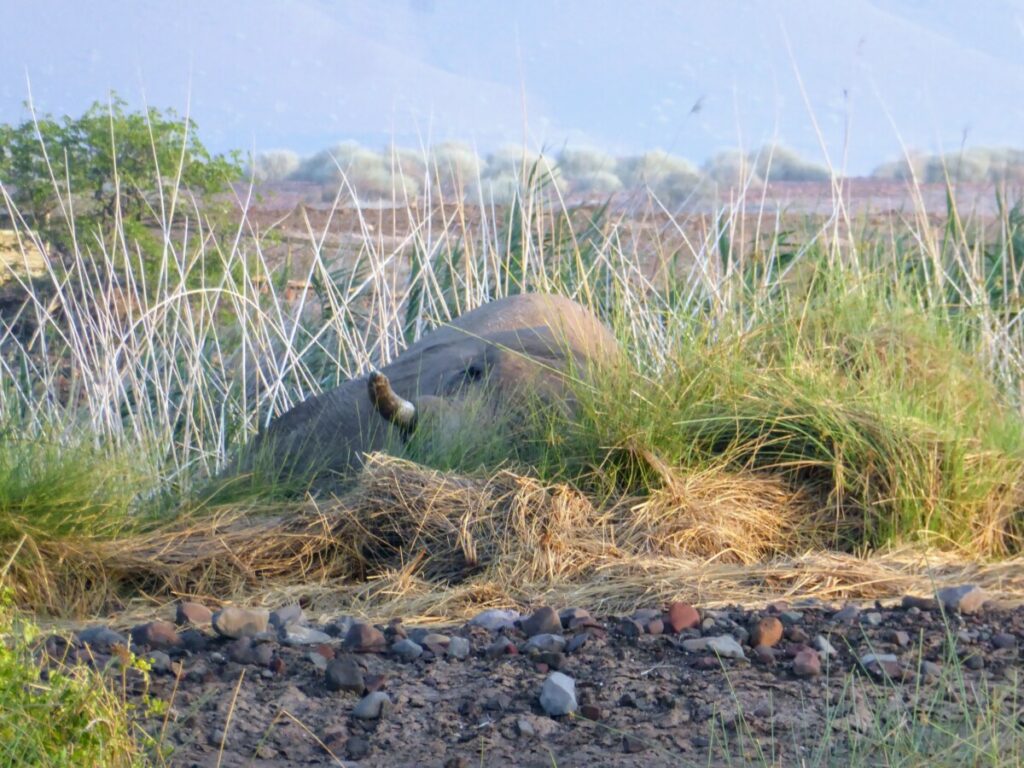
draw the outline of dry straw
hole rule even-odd
[[[668,478],[663,488],[646,498],[623,497],[598,503],[567,485],[550,485],[505,470],[484,478],[446,474],[382,454],[374,454],[351,492],[333,499],[215,510],[157,531],[116,539],[27,541],[11,564],[9,579],[20,604],[57,615],[101,612],[128,607],[119,601],[140,594],[159,604],[184,595],[220,601],[276,602],[301,598],[315,610],[413,616],[424,621],[456,618],[491,605],[522,604],[542,600],[615,611],[681,597],[705,604],[756,601],[773,597],[870,598],[923,588],[929,578],[941,583],[971,577],[1009,595],[1024,586],[1018,560],[966,567],[947,555],[919,555],[906,551],[864,558],[823,552],[815,532],[813,503],[774,476],[719,470]]]

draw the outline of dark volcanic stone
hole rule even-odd
[[[325,675],[325,683],[328,691],[344,691],[362,694],[365,684],[362,671],[358,664],[349,656],[329,661]]]
[[[105,626],[95,626],[79,631],[76,636],[79,643],[89,646],[92,650],[107,653],[115,646],[121,646],[128,647],[128,641],[125,636]]]

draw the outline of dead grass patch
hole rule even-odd
[[[428,621],[459,617],[488,606],[546,601],[612,611],[684,597],[706,605],[790,596],[815,596],[831,599],[878,596],[921,589],[922,579],[971,578],[1024,588],[1024,571],[1016,560],[968,569],[948,556],[910,554],[910,550],[869,558],[822,552],[822,517],[813,499],[769,475],[718,470],[664,478],[663,487],[649,496],[595,500],[566,485],[551,485],[504,470],[485,478],[443,473],[382,454],[370,456],[359,483],[345,496],[289,503],[235,505],[193,514],[168,527],[116,539],[86,537],[28,541],[13,560],[8,577],[20,606],[58,616],[104,613],[140,599],[152,605],[184,594],[219,601],[273,602],[301,597],[314,609],[347,610],[374,615],[402,615]]]

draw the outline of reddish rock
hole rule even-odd
[[[386,639],[383,633],[375,627],[367,623],[357,622],[351,626],[345,638],[344,644],[348,650],[359,653],[383,652],[386,647]]]
[[[671,628],[672,632],[677,634],[685,630],[698,626],[700,622],[700,617],[698,611],[690,604],[683,602],[676,602],[670,605],[665,617],[665,623],[667,627]]]
[[[648,621],[646,625],[646,630],[648,634],[655,635],[661,635],[664,631],[664,623],[662,618],[658,617]]]
[[[769,646],[760,645],[753,648],[753,656],[755,660],[764,665],[770,667],[774,666],[777,660],[777,652]]]
[[[750,645],[754,647],[763,646],[773,647],[779,643],[783,635],[783,626],[781,621],[775,616],[770,616],[761,619],[752,625],[749,630],[750,635],[749,638]]]
[[[793,670],[795,675],[802,678],[817,677],[821,672],[821,662],[819,654],[815,651],[810,649],[802,649],[795,657],[793,663]]]
[[[175,623],[182,626],[210,627],[212,618],[212,611],[208,608],[198,603],[185,601],[177,604],[176,609]]]
[[[546,606],[537,610],[529,617],[521,622],[521,628],[523,632],[528,638],[538,634],[559,634],[562,630],[562,623],[558,613],[553,608]]]
[[[592,704],[586,704],[581,706],[579,711],[581,716],[589,720],[597,722],[601,720],[602,714],[600,707]]]
[[[139,646],[154,650],[165,650],[180,647],[183,639],[178,635],[174,625],[166,621],[154,621],[136,626],[130,632],[132,642]]]

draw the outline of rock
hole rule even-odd
[[[539,634],[560,634],[562,627],[561,621],[557,612],[553,608],[545,606],[537,610],[529,617],[521,622],[521,629],[528,638]]]
[[[282,628],[292,624],[302,624],[305,620],[305,616],[303,610],[299,604],[291,604],[271,611],[269,618],[270,624],[276,628]]]
[[[821,635],[817,635],[813,641],[813,647],[821,654],[826,657],[838,657],[838,652],[832,645],[828,639]]]
[[[159,650],[176,649],[182,645],[182,640],[173,623],[165,621],[153,621],[132,628],[130,632],[131,640],[135,645],[152,650]]]
[[[375,691],[368,694],[361,699],[353,710],[353,716],[360,719],[369,720],[376,720],[387,716],[391,709],[392,705],[390,699],[387,694],[381,691]]]
[[[469,639],[459,636],[453,636],[450,640],[447,651],[447,657],[461,661],[467,659],[471,650]]]
[[[287,623],[279,626],[278,633],[278,638],[281,643],[287,645],[318,645],[328,643],[332,640],[331,636],[317,629],[294,623]]]
[[[308,654],[308,658],[317,670],[322,673],[325,673],[328,665],[329,659],[325,657],[325,656],[314,650]]]
[[[566,646],[566,641],[564,636],[555,634],[539,634],[533,636],[527,641],[522,650],[523,653],[550,652],[562,652]]]
[[[902,648],[906,648],[910,645],[911,639],[910,634],[907,632],[902,630],[898,630],[893,633],[893,639],[898,646]]]
[[[602,717],[602,712],[599,706],[591,704],[585,704],[580,707],[580,715],[589,720],[596,722],[600,721]]]
[[[983,669],[985,665],[983,656],[977,653],[969,653],[963,660],[964,665],[969,669],[975,671]]]
[[[328,691],[344,691],[362,694],[365,684],[362,671],[356,661],[350,657],[345,657],[330,661],[327,666],[325,676],[325,683]]]
[[[590,613],[586,610],[581,608],[569,608],[560,612],[559,616],[563,629],[571,629],[574,625],[578,626],[580,623],[592,618]]]
[[[162,651],[154,650],[144,656],[144,658],[149,664],[152,671],[158,674],[169,674],[172,670],[172,661],[169,655]]]
[[[817,651],[809,649],[805,649],[797,653],[793,662],[793,670],[795,675],[802,678],[817,677],[821,672],[821,659]]]
[[[352,760],[358,761],[363,759],[370,753],[371,745],[367,739],[359,736],[352,736],[347,741],[345,745],[346,756]]]
[[[381,690],[386,686],[389,677],[385,674],[372,674],[365,676],[365,691],[369,693]]]
[[[176,608],[175,623],[180,626],[208,627],[211,623],[213,612],[208,608],[198,603],[185,601],[177,604]]]
[[[741,646],[736,639],[729,635],[686,639],[682,643],[685,650],[692,652],[701,652],[710,651],[722,658],[745,659],[746,657]]]
[[[901,601],[901,607],[906,610],[915,609],[921,611],[928,611],[933,610],[937,607],[937,603],[935,599],[910,595],[904,595]]]
[[[566,660],[564,654],[557,652],[542,652],[535,657],[535,661],[540,665],[552,670],[559,670],[563,668]]]
[[[253,645],[251,637],[240,637],[231,642],[225,648],[226,657],[237,664],[254,664]]]
[[[860,666],[873,677],[880,679],[888,678],[898,682],[904,678],[904,671],[901,667],[897,656],[893,654],[879,654],[869,653],[859,659]]]
[[[785,628],[784,635],[789,641],[804,644],[808,643],[810,639],[809,635],[800,626],[794,625],[790,625]]]
[[[883,620],[882,614],[878,612],[869,612],[864,615],[864,621],[869,625],[873,627],[877,627],[881,625]]]
[[[921,670],[926,682],[933,683],[939,680],[942,675],[942,667],[938,664],[934,662],[925,660],[921,664]]]
[[[670,605],[668,610],[665,615],[665,623],[673,632],[677,634],[685,630],[698,626],[700,622],[700,616],[696,609],[690,604],[683,602],[675,602]]]
[[[512,654],[517,654],[518,650],[514,643],[505,636],[500,636],[485,649],[485,657],[492,660],[501,656]]]
[[[564,652],[568,654],[574,653],[582,648],[589,640],[591,636],[589,632],[581,632],[574,635],[568,642],[565,647]]]
[[[577,710],[577,703],[575,689],[575,680],[564,673],[555,671],[550,673],[544,683],[540,695],[540,703],[545,713],[552,717],[566,715]]]
[[[536,736],[536,731],[532,723],[525,718],[519,718],[516,722],[516,730],[520,736],[531,737]]]
[[[644,627],[640,622],[633,618],[622,618],[618,624],[618,630],[621,635],[630,639],[635,639],[646,633]]]
[[[350,629],[352,625],[356,623],[355,619],[349,616],[341,616],[331,621],[325,625],[324,630],[333,637],[345,637]]]
[[[797,624],[803,620],[804,614],[798,611],[787,610],[779,613],[779,618],[785,626],[790,627]]]
[[[516,621],[520,619],[520,614],[514,610],[492,609],[484,611],[473,618],[468,623],[472,626],[478,626],[493,632],[502,632],[506,630],[514,628]]]
[[[771,616],[762,618],[750,627],[749,642],[751,646],[764,646],[773,647],[779,643],[782,638],[783,632],[783,624],[778,618]]]
[[[869,653],[862,656],[859,660],[860,665],[865,668],[872,663],[898,663],[898,657],[894,654],[883,654]]]
[[[642,625],[657,617],[662,617],[662,611],[655,609],[638,609],[630,616]]]
[[[187,651],[194,654],[200,653],[206,650],[212,638],[205,634],[195,629],[186,629],[179,634],[182,644],[182,648]]]
[[[87,645],[94,651],[108,653],[116,646],[129,647],[128,639],[123,635],[105,626],[93,626],[80,631],[76,634],[76,638],[82,645]]]
[[[374,626],[364,622],[357,622],[352,624],[345,637],[344,644],[347,650],[358,653],[366,653],[383,652],[386,647],[386,640],[383,633]]]
[[[1018,641],[1016,636],[1010,633],[1000,632],[992,636],[992,642],[995,648],[1000,650],[1014,648],[1017,646]]]
[[[391,652],[403,661],[408,663],[413,661],[421,656],[423,652],[423,648],[417,643],[407,638],[398,641],[391,646]]]
[[[646,624],[646,630],[648,634],[655,635],[661,635],[664,631],[664,621],[660,616],[651,619]]]
[[[975,613],[981,609],[987,600],[987,595],[983,590],[975,585],[964,585],[953,587],[947,587],[937,590],[936,597],[939,603],[948,611],[953,611],[965,614]]]
[[[417,642],[436,656],[443,656],[446,652],[450,642],[450,638],[446,635],[435,633],[428,633],[421,638]]]
[[[230,638],[251,637],[266,632],[269,624],[269,612],[265,609],[250,609],[233,606],[228,606],[213,614],[212,619],[213,628],[219,635]]]
[[[760,645],[753,648],[754,659],[766,666],[770,667],[774,666],[777,660],[776,650],[768,646]]]
[[[841,609],[835,612],[832,616],[832,620],[845,624],[853,624],[859,616],[860,610],[857,606],[848,603]]]
[[[649,746],[648,742],[644,739],[633,734],[627,734],[623,736],[623,751],[631,754],[645,751]]]

